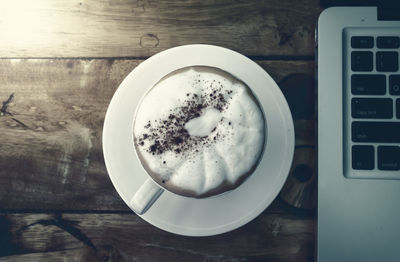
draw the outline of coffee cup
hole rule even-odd
[[[144,214],[160,196],[165,190],[183,197],[200,198],[214,197],[239,187],[254,171],[261,157],[266,137],[264,116],[260,106],[255,96],[246,84],[228,72],[215,67],[194,65],[178,69],[164,76],[144,94],[136,110],[133,131],[133,142],[137,156],[148,177],[130,200],[130,207],[138,214]]]

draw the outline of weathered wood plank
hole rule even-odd
[[[313,261],[314,245],[315,221],[311,219],[282,215],[263,214],[248,224],[238,229],[228,233],[216,236],[195,238],[176,235],[165,232],[152,226],[135,215],[127,214],[64,214],[60,215],[44,214],[0,214],[0,243],[8,243],[9,252],[0,245],[0,261],[147,261],[283,261]]]
[[[16,210],[26,209],[59,210],[128,210],[114,189],[107,175],[102,154],[101,134],[105,113],[110,99],[122,80],[142,60],[119,59],[115,60],[99,59],[90,60],[60,59],[2,59],[0,63],[0,101],[5,101],[14,93],[14,99],[7,105],[6,114],[0,117],[0,208]],[[313,74],[313,63],[305,61],[260,61],[260,65],[268,71],[277,82],[289,75],[297,73]]]
[[[0,2],[0,34],[2,38],[0,49],[0,57],[117,57],[146,57],[173,46],[197,43],[221,45],[249,55],[258,56],[283,55],[310,56],[314,55],[314,26],[321,11],[318,0],[304,0],[300,1],[284,0],[253,1],[209,0],[193,0],[189,1],[169,0],[158,1],[146,0],[133,1],[129,0],[111,1],[85,0],[68,0],[58,1],[44,0],[30,1],[17,0]]]

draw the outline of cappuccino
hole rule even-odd
[[[183,196],[200,198],[219,194],[237,187],[252,173],[257,165],[263,150],[265,135],[265,121],[259,105],[249,88],[241,81],[230,74],[218,68],[199,66],[193,66],[174,71],[160,80],[146,93],[137,109],[134,121],[133,138],[135,148],[142,165],[150,176],[160,185],[170,191]]]

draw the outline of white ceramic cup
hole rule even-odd
[[[131,199],[130,204],[131,209],[136,213],[140,215],[144,214],[153,204],[160,196],[164,191],[168,191],[174,194],[174,192],[170,191],[162,184],[158,182],[149,175],[146,170],[145,170],[148,177],[145,181],[139,188]],[[226,72],[219,68],[208,66],[200,66],[211,70],[215,70],[224,72],[232,78],[238,81],[243,82],[228,72]],[[239,183],[233,188],[229,189],[217,194],[209,196],[210,197],[221,194],[227,191],[233,190],[241,185],[252,174],[247,174],[245,180]],[[266,132],[264,132],[263,144],[261,149],[261,153],[256,161],[255,165],[257,165],[261,157],[265,145],[265,141],[267,138]],[[255,100],[255,103],[259,109],[263,118],[265,123],[265,118],[262,112],[261,106],[259,102]],[[165,76],[166,77],[182,69],[187,69],[191,66],[187,66],[176,70],[170,73]],[[136,157],[139,159],[140,154],[135,146]],[[141,102],[140,102],[136,110],[135,117],[137,116]],[[249,88],[252,96],[257,100],[254,93],[252,92],[250,87],[246,87]],[[153,87],[150,87],[148,91],[144,95],[141,100],[143,100],[146,95]],[[194,67],[200,67],[195,65],[191,65]],[[255,168],[253,167],[252,173]],[[134,144],[133,140],[131,144]],[[181,196],[185,197],[184,195]],[[266,129],[266,123],[265,126]]]

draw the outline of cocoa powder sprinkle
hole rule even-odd
[[[146,151],[154,155],[159,155],[169,151],[179,154],[188,152],[192,150],[199,151],[197,147],[210,145],[216,141],[220,136],[218,133],[214,133],[218,127],[216,127],[212,130],[213,136],[196,137],[190,136],[185,127],[186,123],[195,118],[200,117],[202,112],[205,108],[212,107],[222,112],[225,110],[228,102],[227,99],[231,99],[231,90],[225,92],[225,96],[222,92],[222,86],[215,86],[209,85],[210,89],[202,94],[186,93],[186,97],[181,106],[170,110],[168,115],[162,119],[157,119],[153,122],[149,121],[144,127],[148,131],[136,137],[139,146],[143,147],[147,146]]]

